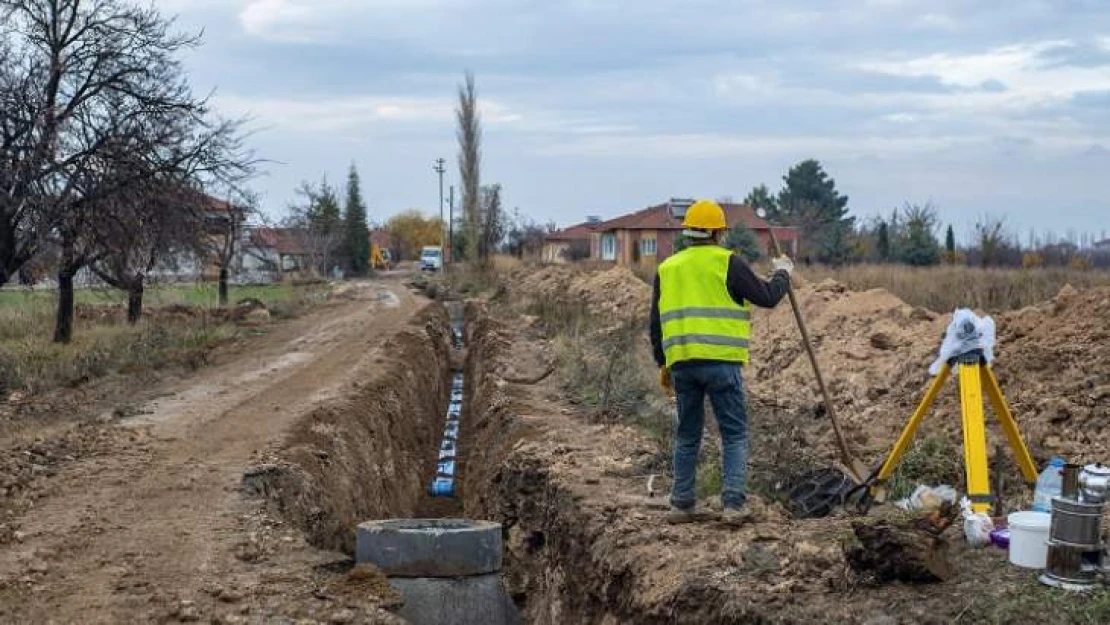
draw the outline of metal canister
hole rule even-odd
[[[1053,508],[1050,531],[1050,539],[1068,546],[1080,548],[1086,551],[1096,551],[1101,549],[1101,521],[1103,510],[1103,504],[1084,503],[1061,497],[1054,497],[1052,501]]]
[[[1098,579],[1098,568],[1090,562],[1092,554],[1084,552],[1081,548],[1072,547],[1056,544],[1050,539],[1045,572],[1040,581],[1051,586],[1063,587],[1076,590],[1093,585]]]
[[[1110,468],[1100,463],[1085,465],[1079,477],[1081,499],[1086,502],[1093,503],[1104,503],[1110,493]]]

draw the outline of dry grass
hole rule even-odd
[[[233,323],[222,323],[207,314],[187,315],[161,315],[156,304],[182,305],[200,301],[207,302],[208,292],[190,287],[157,292],[150,300],[143,320],[134,326],[124,323],[120,302],[110,292],[78,291],[79,306],[91,314],[82,314],[75,320],[74,339],[70,345],[59,345],[52,342],[56,296],[51,293],[4,292],[0,298],[0,393],[19,391],[33,394],[99,377],[111,373],[179,366],[194,368],[202,366],[213,347],[240,336],[242,330]],[[318,288],[299,288],[277,286],[232,288],[232,301],[250,297],[266,301],[274,318],[293,317],[321,301],[324,291]]]
[[[857,291],[879,288],[885,289],[912,305],[924,307],[939,312],[947,312],[959,307],[968,307],[989,312],[1018,309],[1052,299],[1066,284],[1078,289],[1100,286],[1110,286],[1110,272],[1095,270],[1080,270],[1064,268],[1010,269],[986,269],[958,266],[919,268],[897,265],[855,265],[838,268],[800,266],[797,273],[807,281],[819,281],[831,278]]]
[[[60,386],[70,385],[115,372],[162,368],[171,365],[182,365],[193,369],[204,364],[208,353],[213,347],[238,335],[238,330],[233,324],[216,324],[198,319],[144,321],[134,326],[115,323],[83,324],[76,328],[74,343],[60,346],[51,342],[47,333],[40,329],[20,339],[10,339],[0,343],[0,389],[36,393]]]

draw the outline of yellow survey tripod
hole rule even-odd
[[[913,438],[918,427],[926,414],[931,408],[954,367],[958,369],[967,489],[973,510],[977,512],[988,512],[996,498],[991,492],[988,470],[983,394],[990,400],[996,418],[1000,421],[1026,482],[1032,487],[1038,476],[1035,465],[1018,429],[1017,424],[1003,395],[995,375],[981,350],[972,350],[947,361],[932,381],[924,397],[902,432],[893,449],[880,469],[870,489],[870,496],[880,502],[885,495],[885,484],[890,478]]]

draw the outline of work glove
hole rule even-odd
[[[791,276],[794,269],[794,263],[787,255],[782,255],[773,259],[773,266],[775,271],[784,271]]]
[[[660,368],[659,381],[661,386],[669,397],[673,398],[675,395],[671,373],[669,367],[664,366]]]

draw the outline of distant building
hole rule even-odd
[[[239,272],[247,274],[276,274],[277,279],[287,273],[304,271],[311,267],[311,254],[307,241],[307,232],[298,228],[281,228],[257,227],[247,231],[239,256]]]
[[[544,253],[544,262],[561,262],[554,257],[584,237],[588,240],[588,258],[628,266],[657,264],[674,253],[674,241],[682,232],[681,219],[673,215],[669,202],[649,207],[605,222],[587,222],[548,235]],[[744,204],[722,203],[728,226],[743,223],[755,233],[762,246],[769,252],[771,248],[769,223],[757,216],[752,207]],[[797,230],[792,227],[775,227],[775,235],[791,255],[797,252]]]
[[[600,218],[587,218],[587,221],[567,228],[550,233],[545,236],[541,257],[543,263],[562,263],[572,260],[578,260],[589,257],[590,251],[590,236],[594,229],[601,223]]]

